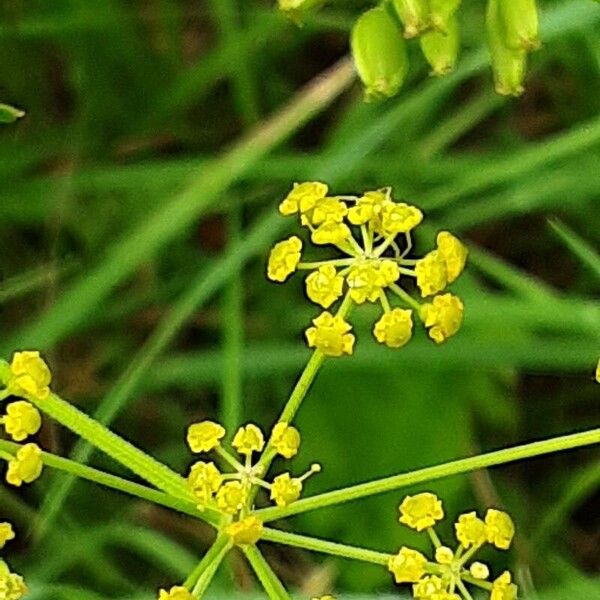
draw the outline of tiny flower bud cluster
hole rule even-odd
[[[0,421],[6,433],[16,442],[22,442],[39,431],[42,423],[41,416],[38,410],[31,402],[46,400],[50,394],[51,372],[45,362],[37,351],[24,351],[14,353],[11,363],[0,362],[0,385],[5,386],[0,391],[0,400],[13,395],[24,399],[11,402],[7,405],[5,414],[0,417]],[[8,461],[6,480],[11,485],[20,486],[24,483],[31,483],[41,475],[43,465],[41,449],[34,443],[28,443],[21,447]]]
[[[428,330],[432,340],[441,343],[456,333],[461,326],[464,308],[461,299],[449,293],[438,295],[457,279],[464,269],[468,252],[465,246],[449,232],[443,231],[436,236],[437,247],[420,259],[408,258],[412,245],[411,231],[423,220],[423,213],[414,206],[393,200],[390,188],[366,192],[361,196],[328,196],[328,186],[320,182],[297,183],[280,204],[279,211],[286,216],[298,215],[301,225],[307,228],[312,244],[334,246],[341,256],[317,262],[302,262],[303,241],[295,235],[276,244],[270,252],[266,274],[272,281],[283,282],[298,269],[311,271],[305,279],[306,294],[310,300],[325,309],[306,331],[307,345],[333,357],[352,354],[356,339],[342,309],[335,314],[327,310],[344,296],[349,304],[380,303],[383,314],[374,325],[373,334],[377,341],[391,348],[401,348],[411,339],[413,328],[413,310]],[[400,284],[406,277],[414,279],[422,297],[432,297],[431,301],[422,303],[412,297]],[[390,291],[403,306],[392,308],[388,295]]]
[[[19,600],[27,594],[28,589],[24,582],[23,577],[17,574],[12,572],[7,564],[4,560],[0,559],[0,598],[5,598],[8,600]],[[0,525],[0,549],[4,547],[7,542],[15,538],[15,534],[11,524],[3,521]]]
[[[187,434],[187,441],[192,452],[199,453],[215,452],[222,462],[232,468],[234,472],[223,473],[214,462],[199,461],[193,464],[188,475],[188,483],[198,501],[198,506],[202,511],[208,507],[218,510],[228,517],[229,523],[226,530],[235,545],[255,544],[262,534],[262,522],[252,515],[253,499],[257,488],[268,490],[271,500],[278,506],[283,507],[297,500],[301,494],[304,481],[312,474],[320,470],[320,466],[316,464],[302,477],[293,477],[288,471],[278,475],[270,482],[263,479],[264,469],[260,461],[253,463],[253,454],[262,452],[268,444],[267,453],[289,459],[297,454],[301,441],[300,434],[296,428],[284,422],[279,422],[274,426],[267,444],[263,433],[259,427],[250,423],[239,428],[233,438],[231,445],[244,460],[240,461],[221,444],[226,432],[221,425],[212,421],[203,421],[190,425]]]
[[[442,544],[434,529],[436,523],[445,517],[441,500],[432,493],[426,492],[404,498],[399,508],[401,523],[419,532],[426,530],[434,546],[434,561],[430,561],[423,553],[407,547],[402,547],[397,554],[390,558],[388,568],[397,583],[412,583],[413,597],[418,600],[471,600],[472,596],[466,586],[466,582],[489,592],[489,600],[517,600],[517,586],[513,583],[511,573],[505,570],[495,581],[489,582],[490,571],[486,564],[471,560],[477,551],[487,543],[501,550],[509,550],[515,532],[514,525],[508,513],[489,508],[482,520],[475,511],[460,515],[454,526],[458,547],[454,550]]]

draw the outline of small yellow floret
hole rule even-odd
[[[351,232],[348,226],[344,223],[339,223],[332,221],[326,221],[311,233],[311,240],[314,244],[321,245],[331,244],[336,245],[342,244],[342,243],[352,236]]]
[[[445,586],[443,580],[439,577],[434,575],[430,576],[427,576],[423,578],[415,584],[413,586],[413,595],[415,599],[422,600],[430,600],[437,594],[444,591]]]
[[[204,507],[209,503],[213,496],[218,490],[222,483],[223,479],[222,475],[213,462],[204,462],[200,461],[192,465],[188,478],[188,482],[190,487],[198,499],[200,507]]]
[[[388,564],[388,570],[392,572],[397,583],[417,583],[425,573],[425,569],[428,561],[424,555],[417,551],[403,546],[398,553],[390,558]]]
[[[388,236],[401,233],[407,233],[420,224],[423,218],[422,212],[416,207],[403,203],[388,203],[383,206],[381,217],[381,232],[384,236]]]
[[[437,251],[440,258],[444,263],[446,268],[447,278],[448,283],[454,282],[460,275],[464,269],[468,254],[468,249],[460,240],[447,231],[443,231],[438,234],[436,239],[437,245]]]
[[[432,302],[425,304],[421,307],[420,316],[428,330],[429,337],[439,344],[456,334],[462,324],[464,310],[464,306],[462,302],[458,297],[448,293],[434,297]]]
[[[485,520],[487,536],[487,541],[500,549],[506,550],[510,547],[515,531],[514,523],[509,515],[505,512],[494,509],[488,509],[485,516]]]
[[[420,531],[434,526],[437,521],[443,519],[444,514],[441,500],[434,494],[428,492],[424,492],[413,496],[406,496],[399,507],[400,513],[399,521],[411,528]]]
[[[341,223],[348,212],[348,209],[345,203],[335,198],[325,198],[317,202],[311,214],[310,219],[314,225],[319,225],[326,222],[333,223]]]
[[[443,290],[448,283],[446,266],[438,252],[434,250],[425,255],[422,259],[417,262],[415,266],[415,271],[417,283],[423,297],[429,296],[437,293]]]
[[[433,594],[430,598],[430,600],[462,600],[462,597],[455,593],[450,592],[446,591],[441,591],[441,592]]]
[[[33,435],[39,431],[42,422],[40,412],[32,405],[26,401],[18,401],[10,403],[7,407],[7,413],[3,419],[4,427],[6,431],[15,441],[19,442],[25,440],[28,436]]]
[[[5,600],[19,600],[28,593],[28,589],[21,575],[11,572],[8,566],[4,561],[0,561],[0,599]]]
[[[23,445],[17,452],[15,457],[8,462],[8,469],[6,475],[6,481],[10,484],[19,487],[24,483],[30,483],[37,479],[41,474],[43,466],[42,453],[41,449],[34,443]]]
[[[226,433],[224,428],[220,424],[207,420],[189,425],[187,436],[187,442],[191,450],[196,453],[209,452],[213,450],[219,446],[222,439]]]
[[[162,589],[159,591],[159,595],[158,600],[194,600],[194,597],[191,593],[186,587],[180,586],[173,586],[169,591]]]
[[[239,453],[247,456],[251,456],[253,452],[260,452],[264,447],[265,442],[263,434],[259,427],[251,423],[247,425],[240,427],[233,438],[232,445]]]
[[[302,481],[298,478],[292,478],[289,473],[284,473],[274,478],[271,488],[270,498],[274,500],[277,506],[284,507],[294,502],[300,497],[302,490]]]
[[[329,188],[326,184],[318,182],[305,182],[303,183],[295,183],[292,189],[284,200],[279,204],[279,210],[282,215],[287,216],[300,212],[304,213],[314,208],[317,202],[326,197]]]
[[[384,206],[392,203],[389,198],[389,194],[382,190],[367,192],[357,200],[356,205],[349,209],[348,216],[348,221],[354,225],[362,225],[372,221],[373,223],[378,222]]]
[[[493,583],[490,600],[516,600],[517,598],[518,588],[512,581],[511,573],[505,570]]]
[[[413,326],[412,317],[412,310],[395,308],[390,311],[383,314],[379,320],[375,323],[373,333],[377,341],[386,345],[391,348],[399,348],[405,345],[411,339]]]
[[[450,565],[454,558],[454,552],[449,547],[445,546],[441,546],[435,549],[435,558],[436,562],[442,565]]]
[[[353,334],[349,333],[353,327],[340,316],[334,316],[330,313],[326,311],[313,320],[314,326],[307,329],[305,333],[309,347],[316,348],[327,356],[338,357],[344,354],[352,355],[355,338]]]
[[[0,549],[4,547],[7,542],[15,538],[15,534],[13,528],[11,524],[7,522],[2,522],[0,525]]]
[[[364,263],[360,263],[352,267],[349,272],[346,279],[348,286],[350,296],[354,302],[361,304],[367,301],[372,302],[376,302],[379,298],[379,293],[382,288],[380,275],[377,263],[373,262],[368,262]]]
[[[459,516],[455,525],[455,529],[457,540],[466,548],[473,546],[479,547],[487,541],[487,531],[485,522],[477,516],[476,512],[473,511]]]
[[[254,516],[250,516],[237,522],[232,523],[226,527],[225,531],[231,538],[234,544],[239,546],[248,545],[254,545],[261,537],[263,530],[263,524],[261,520]]]
[[[270,251],[267,268],[267,274],[268,278],[274,281],[281,282],[285,281],[296,269],[301,258],[302,242],[296,235],[276,243]]]
[[[471,564],[469,570],[470,574],[476,579],[483,580],[487,579],[490,573],[489,568],[483,563],[479,562],[475,562]]]
[[[296,455],[300,446],[301,438],[299,431],[294,427],[289,425],[285,422],[278,422],[273,428],[270,440],[270,444],[276,450],[278,454],[287,459],[289,459]]]
[[[305,282],[307,295],[310,300],[320,305],[324,308],[328,308],[336,301],[340,298],[343,292],[343,286],[344,280],[342,276],[338,275],[334,266],[330,264],[326,264],[319,267],[320,268],[307,276]]]
[[[248,494],[248,489],[238,481],[229,481],[222,485],[219,489],[216,496],[217,507],[224,512],[233,515],[242,509],[247,498]]]
[[[52,378],[50,370],[38,351],[25,351],[14,353],[10,367],[12,378],[9,382],[8,388],[14,395],[21,395],[30,396],[39,400],[44,400],[49,396],[50,392],[49,386]]]

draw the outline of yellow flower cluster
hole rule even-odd
[[[194,597],[191,593],[186,587],[180,586],[173,586],[169,591],[162,589],[159,591],[159,595],[158,600],[194,600]]]
[[[351,326],[345,319],[350,304],[380,303],[383,314],[374,325],[373,334],[377,341],[391,348],[403,347],[413,336],[413,311],[427,329],[430,337],[437,343],[441,343],[456,333],[461,326],[464,308],[461,299],[449,293],[437,295],[458,278],[465,266],[468,252],[466,247],[448,231],[442,231],[436,237],[436,248],[420,259],[408,258],[412,248],[411,231],[421,223],[424,215],[418,208],[392,199],[390,188],[366,192],[361,196],[329,196],[328,186],[320,182],[297,183],[278,207],[283,216],[298,216],[301,225],[307,228],[312,245],[333,245],[341,254],[328,260],[302,262],[303,242],[296,234],[274,245],[269,256],[266,275],[273,281],[283,282],[297,270],[309,270],[305,283],[306,294],[310,300],[325,309],[306,331],[307,345],[333,357],[352,354],[355,340]],[[413,278],[423,298],[433,296],[431,301],[423,303],[409,294],[400,284],[406,278]],[[335,314],[327,310],[343,297],[347,299]],[[388,291],[405,306],[394,308],[390,305]]]
[[[5,561],[0,559],[0,598],[6,598],[6,600],[19,600],[27,594],[28,589],[24,582],[23,577],[11,571]],[[11,524],[3,521],[0,525],[0,548],[3,548],[7,542],[15,538],[15,535]]]
[[[251,515],[253,499],[258,488],[263,488],[269,492],[271,500],[278,506],[286,506],[299,498],[306,478],[321,469],[316,463],[304,476],[294,477],[288,472],[278,475],[270,482],[263,480],[264,470],[260,461],[253,462],[253,454],[262,452],[268,444],[267,452],[289,459],[296,455],[300,447],[301,437],[297,429],[285,422],[279,422],[274,426],[267,444],[264,434],[259,427],[252,423],[240,427],[234,435],[231,445],[244,460],[240,461],[221,444],[226,431],[221,425],[212,421],[204,421],[192,424],[188,429],[186,442],[194,453],[206,453],[214,451],[223,463],[232,468],[233,472],[223,473],[214,462],[199,461],[192,465],[188,477],[188,484],[196,497],[200,509],[211,507],[226,515],[231,521],[225,529],[235,545],[256,544],[262,533],[262,521]]]
[[[511,573],[506,571],[493,581],[489,582],[490,570],[484,563],[471,561],[476,552],[486,543],[504,551],[510,547],[515,531],[513,521],[507,513],[494,509],[488,509],[483,520],[474,511],[459,515],[454,527],[458,546],[455,550],[443,545],[434,529],[436,523],[445,517],[441,500],[429,491],[404,498],[399,508],[401,523],[420,532],[426,530],[434,546],[434,561],[429,561],[425,555],[414,549],[403,547],[389,559],[388,568],[397,583],[412,583],[413,598],[420,600],[470,600],[472,596],[466,587],[466,583],[488,591],[490,600],[517,600],[517,586],[513,583]]]
[[[12,402],[7,405],[5,414],[0,417],[0,423],[8,435],[17,442],[21,442],[40,431],[42,422],[40,413],[36,407],[27,400],[42,401],[48,398],[50,391],[51,374],[48,366],[37,351],[25,351],[14,353],[11,363],[0,361],[0,384],[3,388],[0,392],[0,400],[13,395],[25,399]],[[31,483],[41,475],[43,465],[41,449],[34,443],[24,444],[17,452],[15,456],[9,459],[6,480],[11,485],[20,486],[24,483]]]

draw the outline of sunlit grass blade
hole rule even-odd
[[[558,237],[570,251],[600,279],[600,256],[596,250],[587,242],[579,236],[558,219],[551,219],[548,223]]]

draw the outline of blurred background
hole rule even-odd
[[[599,259],[600,234],[600,6],[589,0],[542,1],[542,49],[532,56],[525,96],[511,101],[494,94],[484,41],[482,0],[464,0],[462,58],[454,75],[432,79],[416,45],[410,44],[411,74],[398,98],[367,105],[345,61],[351,24],[368,2],[333,2],[299,28],[279,14],[270,0],[6,0],[0,4],[0,100],[26,110],[26,118],[0,129],[0,351],[6,359],[15,348],[41,348],[53,368],[56,390],[86,412],[111,422],[116,431],[183,473],[193,461],[184,443],[184,430],[193,419],[218,418],[231,427],[243,419],[271,426],[309,355],[301,333],[318,310],[304,299],[300,277],[282,286],[267,282],[264,273],[269,246],[292,226],[276,214],[277,204],[295,181],[322,179],[339,194],[392,185],[396,197],[422,206],[428,222],[417,240],[417,254],[430,247],[437,229],[451,229],[470,244],[471,266],[455,288],[466,302],[463,332],[444,346],[435,348],[421,331],[407,347],[396,352],[375,346],[369,330],[375,314],[367,307],[354,313],[358,343],[355,357],[326,362],[298,417],[305,444],[291,468],[297,473],[316,460],[325,468],[305,486],[309,494],[513,444],[598,426],[600,409],[593,372],[600,353]],[[20,537],[3,554],[31,585],[31,599],[151,599],[157,588],[182,581],[211,542],[211,529],[191,519],[81,482],[71,485],[49,469],[38,483],[23,490],[0,488],[1,516],[14,522]],[[450,519],[465,510],[504,506],[517,521],[519,537],[511,556],[484,555],[496,572],[510,562],[527,598],[585,600],[600,598],[600,469],[598,449],[584,449],[449,479],[426,486],[443,496]],[[397,505],[406,490],[277,523],[280,527],[384,551],[423,541],[397,524]],[[263,550],[288,586],[308,595],[365,593],[403,597],[384,570],[264,543]],[[46,420],[40,439],[44,449],[85,458],[98,467],[130,477],[121,467],[79,445],[68,431]],[[208,597],[231,598],[259,591],[242,557],[233,556],[222,568]]]

